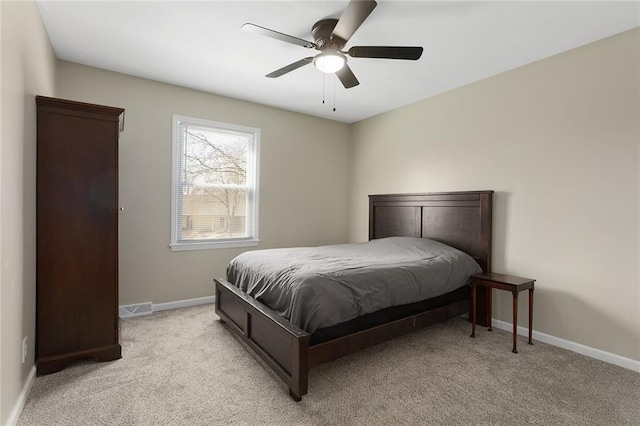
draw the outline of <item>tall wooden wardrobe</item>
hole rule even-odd
[[[82,358],[93,358],[100,362],[122,358],[119,340],[118,313],[118,140],[124,117],[124,109],[37,96],[37,233],[36,308],[36,363],[38,376],[60,371],[72,361]]]

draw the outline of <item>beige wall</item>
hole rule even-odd
[[[150,302],[159,303],[213,295],[212,277],[225,275],[226,265],[242,249],[223,249],[176,252],[170,252],[171,140],[172,113],[181,115],[261,128],[259,224],[261,248],[339,243],[346,242],[348,213],[347,171],[349,147],[349,126],[344,124],[129,76],[66,62],[59,62],[56,90],[59,97],[125,108],[125,129],[120,138],[120,200],[124,210],[120,217],[120,305]]]
[[[55,58],[36,5],[32,2],[0,2],[1,21],[1,92],[0,193],[1,197],[0,220],[0,256],[1,262],[0,277],[1,295],[0,384],[1,388],[0,425],[7,422],[33,365],[35,334],[35,178],[36,122],[35,94],[53,96],[54,88]],[[22,364],[22,338],[28,337],[28,356],[26,364]]]
[[[495,189],[494,208],[493,270],[537,279],[534,326],[538,331],[640,361],[639,236],[639,207],[640,79],[640,29],[636,29],[354,124],[351,172],[350,241],[367,239],[367,194],[380,193]],[[499,319],[511,322],[510,295],[499,292],[494,314]],[[527,296],[520,299],[520,324],[525,324]]]

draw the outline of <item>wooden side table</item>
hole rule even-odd
[[[532,336],[533,314],[533,305],[534,279],[525,278],[495,273],[482,273],[471,277],[472,295],[472,308],[471,312],[472,320],[472,332],[471,337],[475,339],[476,311],[476,290],[477,286],[483,286],[488,288],[488,331],[492,331],[492,322],[491,318],[492,312],[492,289],[496,288],[502,290],[511,291],[513,295],[513,347],[512,352],[517,353],[516,341],[517,335],[517,321],[518,299],[518,292],[525,290],[529,290],[529,327],[528,344],[533,345]]]

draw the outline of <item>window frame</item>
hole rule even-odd
[[[260,129],[233,124],[178,115],[173,114],[172,119],[172,177],[171,200],[171,240],[170,247],[171,251],[178,251],[225,248],[251,247],[259,245],[259,178],[260,138]],[[181,175],[184,153],[184,147],[181,146],[180,129],[182,123],[190,124],[212,128],[214,130],[226,130],[253,134],[253,160],[254,164],[253,173],[247,172],[247,185],[249,191],[253,190],[253,217],[247,220],[247,225],[253,230],[252,235],[247,237],[200,240],[189,240],[177,239],[181,234],[179,229],[182,206],[178,199],[178,191],[180,186],[178,180]]]

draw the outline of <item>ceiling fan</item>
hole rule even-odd
[[[357,86],[359,82],[348,65],[346,55],[355,58],[369,58],[415,60],[419,59],[423,51],[423,47],[393,46],[353,46],[346,51],[342,50],[351,37],[362,24],[377,5],[375,0],[351,0],[339,19],[324,19],[315,23],[311,30],[315,43],[250,23],[246,23],[241,27],[245,30],[310,49],[314,49],[321,52],[315,56],[309,56],[265,75],[269,78],[276,78],[308,64],[312,63],[321,71],[327,73],[335,73],[345,88]]]

